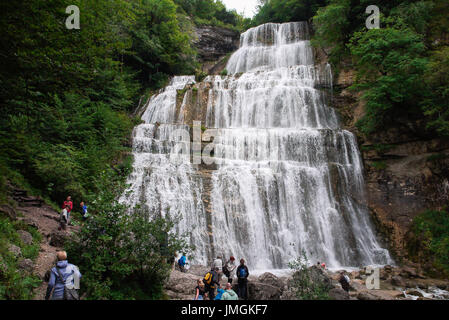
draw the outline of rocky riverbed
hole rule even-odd
[[[310,268],[314,281],[324,282],[328,285],[330,298],[334,300],[449,300],[449,280],[428,278],[413,267],[398,267],[386,266],[380,269],[379,274],[380,289],[367,289],[366,282],[368,276],[365,268],[347,273],[351,280],[349,293],[343,290],[338,281],[340,271],[323,270],[314,266]],[[267,272],[257,276],[249,275],[248,290],[250,300],[297,300],[293,286],[291,276],[280,276]],[[186,274],[177,270],[173,271],[165,286],[167,296],[174,300],[193,300],[197,280],[202,279],[209,268],[196,265],[190,268]],[[221,286],[225,285],[226,277],[221,280]]]

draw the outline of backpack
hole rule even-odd
[[[223,266],[222,270],[225,275],[225,276],[229,278],[230,274],[230,270],[229,272],[228,268],[227,265]]]
[[[57,266],[56,268],[57,272],[59,276],[60,281],[64,284],[63,300],[80,300],[78,290],[74,289],[69,289],[66,285],[64,279],[60,270]]]
[[[205,276],[203,282],[208,286],[211,288],[215,288],[216,287],[212,285],[213,276],[212,272],[209,271]]]
[[[246,268],[243,267],[239,269],[239,278],[245,278],[247,275]]]

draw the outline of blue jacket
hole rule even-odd
[[[47,289],[46,300],[50,298],[51,291],[54,289],[52,297],[52,300],[58,300],[63,299],[64,289],[65,286],[75,286],[74,279],[74,274],[81,278],[81,274],[76,266],[72,264],[69,264],[67,260],[62,261],[58,261],[56,267],[52,268],[48,285]],[[60,270],[64,282],[61,281],[59,274],[56,268]]]
[[[221,300],[222,296],[223,295],[225,291],[223,289],[219,288],[217,290],[217,294],[214,300]]]
[[[178,264],[183,267],[186,263],[186,258],[187,257],[183,256],[178,260]]]

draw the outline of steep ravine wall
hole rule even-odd
[[[364,116],[364,103],[359,94],[348,89],[355,81],[355,71],[348,67],[341,70],[334,80],[334,89],[332,101],[332,106],[338,110],[345,128],[356,134],[364,165],[364,172],[368,205],[379,230],[388,243],[391,251],[399,262],[406,263],[408,259],[407,248],[407,235],[414,217],[426,210],[440,210],[443,206],[448,204],[449,196],[449,158],[440,155],[449,155],[449,141],[445,140],[417,135],[406,127],[402,128],[396,127],[384,128],[367,137],[358,130],[356,123]],[[317,56],[325,61],[326,57],[321,50],[317,50]],[[410,123],[410,127],[416,127],[420,124]]]

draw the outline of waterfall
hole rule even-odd
[[[341,128],[336,111],[327,105],[326,93],[317,86],[324,83],[332,89],[332,75],[329,64],[322,70],[314,64],[314,55],[310,42],[307,22],[278,24],[268,23],[242,33],[240,48],[230,58],[227,65],[228,76],[209,76],[201,83],[195,83],[194,77],[175,77],[165,89],[150,99],[142,118],[146,122],[134,129],[133,149],[135,160],[133,172],[129,178],[130,192],[121,199],[132,206],[140,204],[156,215],[181,216],[176,232],[189,232],[189,240],[196,247],[194,262],[205,263],[215,254],[245,258],[250,268],[262,270],[287,268],[287,263],[305,251],[311,262],[322,261],[334,268],[392,263],[387,250],[381,247],[375,234],[365,202],[362,162],[354,135]],[[206,128],[215,129],[214,148],[215,168],[205,173],[201,166],[187,161],[175,164],[170,161],[170,154],[176,144],[190,141],[190,135],[173,134],[183,128],[188,132],[192,124],[187,122],[188,102],[194,95],[193,86],[207,97],[204,118]],[[179,90],[187,92],[178,100]]]

